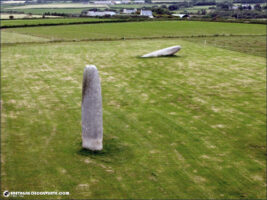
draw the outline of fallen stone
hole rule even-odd
[[[98,150],[102,150],[103,146],[102,144],[103,138],[103,127],[102,110],[102,106],[101,85],[100,80],[97,68],[93,65],[87,65],[84,70],[83,78],[82,95],[82,146],[83,148],[95,151]]]
[[[178,52],[181,48],[181,46],[174,46],[166,48],[159,50],[155,51],[148,54],[146,54],[142,56],[143,58],[152,57],[168,56],[169,56],[173,55]]]

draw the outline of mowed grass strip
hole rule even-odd
[[[52,27],[40,27],[36,28],[32,27],[26,28],[21,28],[6,30],[19,33],[26,34],[53,39],[75,40],[98,39],[138,38],[153,37],[166,37],[189,36],[221,35],[225,34],[226,35],[234,34],[232,35],[266,35],[266,30],[265,25],[253,24],[220,23],[216,22],[204,22],[182,21],[164,21],[158,22],[139,22],[121,23],[78,25],[59,26],[51,28]]]
[[[184,39],[184,40],[193,42],[197,42],[205,47],[206,45],[210,45],[231,50],[245,53],[258,56],[266,57],[266,36],[237,36],[228,37],[216,37],[188,38]]]
[[[1,44],[14,44],[23,43],[42,42],[46,42],[50,41],[49,39],[45,38],[23,34],[16,33],[12,32],[9,32],[1,31]]]
[[[2,132],[1,136],[2,190],[19,191],[69,191],[70,195],[65,198],[85,199],[96,198],[170,198],[189,199],[198,198],[237,199],[266,198],[266,177],[265,164],[266,142],[265,138],[266,128],[266,94],[265,61],[263,57],[253,56],[229,50],[173,39],[171,40],[154,40],[62,43],[22,46],[2,46]],[[92,153],[81,149],[81,90],[83,70],[86,64],[94,64],[98,67],[102,83],[104,127],[104,150],[99,153]],[[173,45],[181,45],[182,49],[177,56],[160,58],[142,59],[139,56],[154,50]]]

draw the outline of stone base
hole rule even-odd
[[[103,139],[83,139],[82,142],[82,147],[86,149],[88,149],[94,151],[98,151],[103,149],[102,140]]]

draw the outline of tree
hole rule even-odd
[[[231,9],[232,7],[232,3],[228,2],[222,2],[224,3],[220,3],[216,4],[217,9],[226,11]]]
[[[260,4],[256,4],[254,7],[255,10],[260,11],[262,10],[260,9],[262,9]]]
[[[167,8],[171,11],[178,10],[180,8],[176,5],[171,5]]]
[[[207,14],[206,9],[201,9],[201,15],[206,15]]]

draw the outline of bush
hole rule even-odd
[[[179,7],[176,5],[170,5],[168,8],[170,11],[179,10]]]

